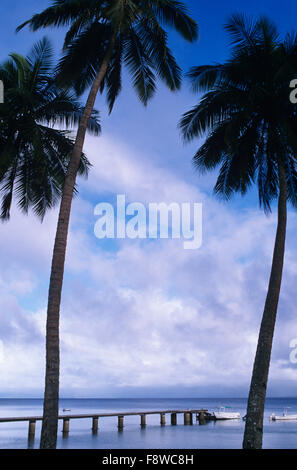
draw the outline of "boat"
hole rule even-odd
[[[297,420],[297,414],[287,414],[287,408],[285,408],[283,414],[278,416],[273,413],[270,417],[270,420],[276,421],[277,420],[288,421],[293,420]]]
[[[219,408],[217,412],[216,410],[213,414],[215,419],[218,420],[237,419],[239,419],[241,416],[239,412],[226,411],[225,412],[226,408],[230,408],[232,407],[222,407],[224,406],[220,407]]]
[[[71,411],[71,409],[65,408],[63,408],[63,412],[70,411]]]

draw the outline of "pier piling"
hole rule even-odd
[[[166,417],[165,413],[161,413],[160,416],[160,422],[161,426],[165,426],[166,422]]]
[[[205,414],[202,412],[201,411],[198,415],[198,420],[200,425],[206,424],[205,423]]]
[[[123,430],[124,426],[124,417],[123,415],[119,415],[118,418],[118,428],[119,430]]]
[[[176,425],[177,423],[177,414],[175,413],[171,413],[171,425]]]
[[[92,420],[92,430],[93,434],[97,434],[98,430],[98,419],[100,418],[96,417],[93,417]]]
[[[184,425],[191,425],[192,423],[192,413],[188,412],[185,412],[184,415]]]
[[[63,431],[62,431],[64,436],[67,436],[69,433],[69,421],[71,421],[67,418],[63,419]]]
[[[35,436],[36,422],[35,420],[30,420],[29,422],[28,435],[28,439],[30,440],[34,440]]]
[[[146,425],[146,416],[147,415],[143,414],[141,416],[141,426],[143,429]]]

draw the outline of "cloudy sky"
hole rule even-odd
[[[244,199],[237,197],[227,205],[212,195],[215,174],[201,176],[194,172],[191,159],[200,142],[184,145],[176,128],[181,115],[197,102],[186,80],[180,93],[172,94],[160,84],[158,92],[146,109],[139,103],[126,77],[124,89],[112,115],[108,116],[104,97],[99,97],[96,104],[101,113],[103,133],[99,138],[87,137],[85,150],[93,166],[88,180],[79,181],[80,195],[74,201],[71,221],[61,313],[61,395],[80,397],[152,397],[243,396],[247,395],[270,269],[276,224],[275,210],[268,218],[259,210],[257,199],[253,192]],[[57,219],[57,209],[48,214],[42,224],[31,214],[26,218],[14,208],[10,222],[1,225],[0,288],[0,396],[42,396],[44,380],[44,341],[48,284],[52,249]],[[203,203],[203,242],[199,250],[184,250],[182,240],[100,240],[94,236],[95,205],[104,201],[115,204],[117,194],[124,194],[128,202],[140,202],[146,205],[151,202]],[[296,306],[297,251],[296,246],[296,214],[290,207],[284,276],[275,335],[269,383],[269,396],[292,396],[296,394],[297,365],[290,362],[290,341],[297,337]],[[170,44],[185,73],[192,65],[220,62],[229,55],[228,39],[222,27],[229,15],[239,9],[235,1],[205,3],[192,0],[187,2],[200,26],[200,39],[195,45],[187,45],[171,33]],[[44,34],[24,31],[15,36],[16,26],[48,5],[48,0],[2,0],[0,55],[2,61],[13,51],[26,54],[34,42]],[[268,0],[241,2],[241,11],[250,14],[267,14],[276,22],[282,34],[295,28],[295,0],[284,0],[281,11],[277,1]],[[64,33],[50,30],[45,32],[52,41],[58,56]]]

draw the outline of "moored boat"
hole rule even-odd
[[[297,414],[287,414],[287,409],[285,409],[282,415],[275,415],[274,413],[270,416],[270,420],[276,421],[277,420],[288,421],[293,420],[297,420]]]
[[[239,419],[241,416],[239,412],[225,411],[227,407],[220,407],[219,410],[214,412],[213,414],[216,420],[235,419]]]

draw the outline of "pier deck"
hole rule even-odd
[[[141,411],[130,411],[106,413],[70,414],[66,412],[58,416],[58,420],[63,420],[63,434],[66,435],[69,433],[69,423],[71,419],[92,419],[92,429],[93,433],[97,433],[98,429],[98,422],[99,418],[118,417],[118,429],[121,430],[124,428],[124,418],[128,416],[140,416],[140,423],[141,427],[146,427],[146,416],[160,414],[160,423],[163,427],[166,423],[166,414],[171,414],[171,425],[177,425],[177,414],[184,414],[184,425],[189,425],[193,424],[193,414],[195,414],[200,424],[203,424],[204,422],[210,415],[207,409],[177,409],[175,410],[155,410],[151,411],[147,410]],[[36,421],[42,421],[43,417],[41,416],[21,416],[17,417],[0,417],[0,423],[19,422],[27,421],[29,425],[28,437],[32,439],[35,435],[35,429]]]

